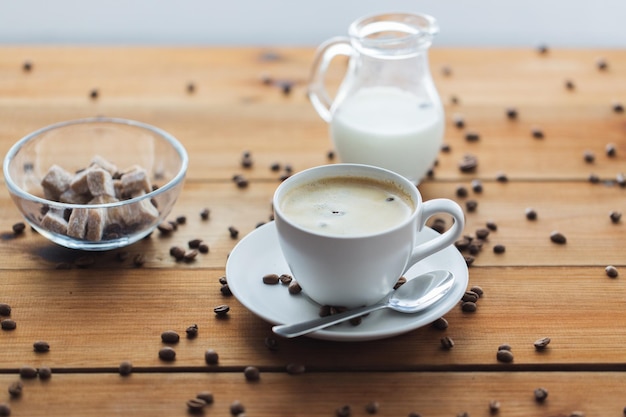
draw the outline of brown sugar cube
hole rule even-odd
[[[61,215],[57,214],[52,211],[48,211],[41,221],[41,226],[50,231],[61,234],[66,235],[68,230],[68,224],[66,220]]]
[[[90,162],[90,166],[96,166],[101,168],[107,171],[112,177],[119,173],[118,167],[114,164],[99,155],[95,155]]]
[[[90,169],[84,169],[74,175],[72,179],[70,184],[70,188],[77,194],[89,194],[89,188],[87,180],[87,176]]]
[[[91,195],[95,197],[97,196],[104,195],[115,196],[115,191],[111,174],[105,170],[98,167],[94,167],[89,169],[87,173],[87,182]]]
[[[102,238],[103,232],[106,225],[106,213],[105,209],[96,208],[92,209],[88,209],[87,226],[85,235],[85,239],[92,241],[100,241]]]
[[[59,201],[64,203],[77,204],[87,204],[87,203],[91,195],[85,194],[78,194],[70,187],[59,196]]]
[[[86,231],[88,218],[88,209],[82,208],[73,209],[68,222],[67,233],[68,236],[83,239],[85,238]]]
[[[148,193],[152,191],[152,187],[149,180],[147,172],[142,168],[137,167],[123,174],[121,178],[122,183],[123,195],[135,197],[136,196],[141,195],[142,192]]]
[[[52,165],[42,180],[41,183],[46,198],[52,200],[57,200],[62,193],[68,189],[72,180],[72,175],[62,168],[57,165]]]
[[[115,197],[119,199],[124,199],[123,192],[123,185],[121,179],[114,179],[113,181],[113,185],[115,192]]]

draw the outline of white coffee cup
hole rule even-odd
[[[386,296],[400,277],[412,266],[424,258],[451,245],[461,236],[464,225],[464,212],[458,204],[449,199],[435,199],[424,202],[416,186],[403,176],[385,169],[367,165],[353,164],[336,164],[315,167],[295,174],[283,182],[274,193],[273,204],[280,247],[294,278],[310,298],[322,305],[353,307],[371,304]],[[455,220],[451,228],[439,236],[418,245],[418,234],[424,229],[426,221],[436,213],[448,213]]]

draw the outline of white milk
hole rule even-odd
[[[440,107],[427,103],[421,104],[418,98],[412,94],[393,87],[375,87],[361,90],[346,99],[334,114],[329,129],[337,152],[343,162],[373,165],[381,167],[397,172],[415,183],[419,182],[433,166],[443,141],[444,123],[443,113]]]

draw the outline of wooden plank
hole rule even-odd
[[[609,279],[601,267],[477,267],[470,270],[470,286],[480,285],[485,293],[475,313],[464,313],[458,305],[445,315],[450,327],[443,331],[427,326],[398,337],[376,341],[355,343],[322,341],[309,338],[285,339],[274,337],[270,325],[250,312],[233,297],[222,296],[218,279],[224,271],[158,269],[146,274],[146,269],[50,270],[0,271],[0,280],[3,284],[0,302],[11,304],[17,328],[12,331],[0,331],[0,370],[14,370],[23,365],[86,370],[116,367],[124,360],[131,360],[136,366],[185,370],[190,367],[198,371],[242,369],[251,364],[277,370],[295,361],[317,370],[405,370],[456,369],[525,370],[530,366],[551,370],[567,365],[575,369],[604,369],[607,364],[621,369],[626,355],[624,306],[626,283],[623,278]],[[177,352],[175,363],[162,362],[157,353],[164,346],[159,336],[166,330],[175,330],[182,336],[179,343],[171,345]],[[512,346],[515,361],[511,364],[499,363],[496,358],[498,347],[506,342]],[[215,349],[220,356],[219,365],[207,368],[204,358],[206,349]],[[221,303],[231,306],[227,319],[217,319],[212,310]],[[48,353],[33,352],[33,342],[44,339],[52,346]],[[532,343],[545,336],[553,340],[545,351],[536,351]],[[200,334],[194,339],[185,338],[185,329],[192,324],[198,324]],[[456,343],[452,350],[443,350],[440,341],[446,335]],[[267,337],[276,338],[278,350],[269,350],[265,343]]]
[[[413,372],[391,373],[357,373],[309,373],[293,376],[282,373],[262,373],[260,381],[254,383],[246,382],[242,374],[204,373],[135,373],[128,377],[111,374],[56,374],[48,381],[26,380],[21,398],[8,400],[14,415],[45,416],[53,415],[76,416],[164,416],[187,415],[186,401],[202,391],[211,391],[215,402],[205,408],[204,415],[229,416],[231,404],[237,400],[245,407],[246,415],[267,416],[287,415],[296,416],[334,416],[337,409],[349,405],[353,415],[367,415],[366,406],[375,401],[378,405],[377,416],[406,416],[413,412],[422,415],[460,415],[464,412],[472,416],[490,416],[489,405],[492,400],[500,403],[500,414],[514,417],[531,416],[570,416],[576,411],[588,416],[605,415],[621,415],[624,407],[623,389],[626,379],[623,373],[574,372],[570,373],[419,373]],[[549,394],[542,404],[533,398],[536,388],[545,388]],[[18,378],[14,375],[0,375],[0,384],[7,386]]]

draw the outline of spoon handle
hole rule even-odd
[[[387,306],[386,302],[381,302],[376,304],[353,309],[340,313],[290,325],[286,324],[281,325],[277,325],[272,328],[273,332],[279,335],[287,338],[291,338],[307,334],[356,317],[364,315],[373,311],[385,308]]]

